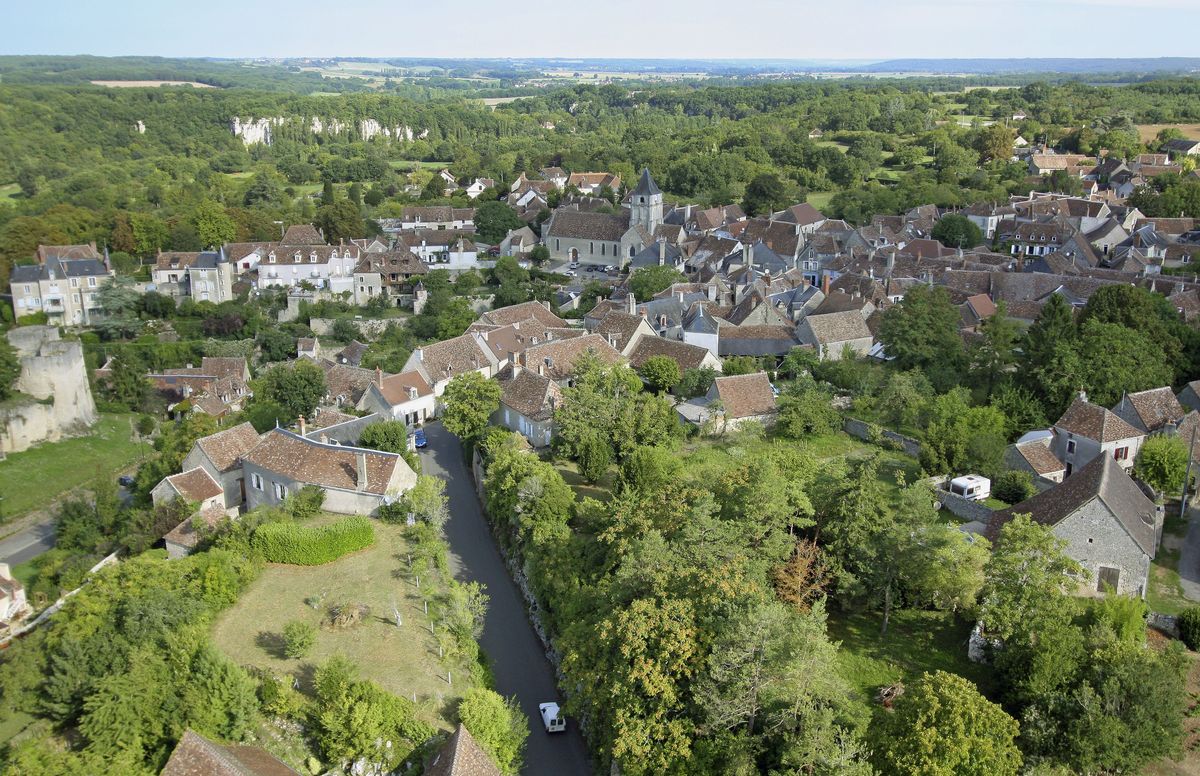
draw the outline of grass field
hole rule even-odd
[[[440,170],[449,166],[452,162],[430,161],[404,160],[389,160],[389,165],[398,170],[411,171],[419,169],[432,170]]]
[[[73,438],[54,443],[46,443],[22,452],[10,454],[0,465],[0,522],[4,522],[49,504],[64,492],[89,483],[95,479],[113,477],[134,465],[149,448],[149,444],[132,442],[131,424],[133,415],[123,414],[103,414],[88,436]]]
[[[429,629],[421,598],[407,569],[406,547],[400,527],[376,522],[376,543],[370,548],[322,566],[306,567],[270,564],[233,607],[225,611],[214,625],[213,642],[237,663],[292,674],[300,680],[302,691],[309,691],[313,668],[326,658],[341,652],[359,667],[359,676],[373,681],[392,693],[415,699],[426,722],[445,728],[448,708],[473,684],[468,667],[459,661],[439,660],[437,643]],[[282,654],[280,635],[286,623],[294,620],[303,620],[319,627],[316,643],[309,655],[302,659],[289,659]],[[354,627],[340,630],[323,623],[329,607],[341,603],[359,603],[371,607],[366,621]],[[398,629],[393,620],[393,602],[400,607],[403,623]],[[316,609],[304,601],[311,596],[322,597]],[[336,518],[324,516],[314,519],[313,524]],[[448,664],[453,684],[447,682]],[[439,600],[444,591],[433,594]]]
[[[1185,137],[1192,139],[1200,139],[1200,123],[1193,123],[1189,124],[1150,124],[1136,125],[1142,142],[1147,142],[1155,139],[1160,131],[1167,128],[1176,128],[1180,130]]]
[[[0,185],[0,199],[14,199],[20,195],[20,187],[16,182],[12,183]]]
[[[811,192],[806,196],[806,201],[818,210],[824,211],[828,206],[833,197],[838,192]]]
[[[828,627],[830,639],[841,644],[838,655],[843,675],[860,694],[862,699],[869,702],[880,688],[899,682],[912,682],[925,672],[941,670],[961,675],[976,683],[986,695],[991,688],[989,671],[986,667],[969,661],[967,657],[967,642],[972,624],[958,621],[951,613],[916,610],[900,610],[892,613],[886,637],[879,634],[882,620],[880,613],[846,614],[834,611],[830,613]]]

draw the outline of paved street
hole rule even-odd
[[[20,531],[0,542],[0,561],[14,566],[28,561],[52,548],[54,543],[54,521],[52,517],[46,519]]]
[[[1187,511],[1188,521],[1188,527],[1186,538],[1181,546],[1177,569],[1179,574],[1181,587],[1185,597],[1191,600],[1200,602],[1200,512],[1190,505]]]
[[[531,732],[527,745],[523,773],[527,776],[568,776],[591,774],[591,769],[583,739],[573,721],[569,720],[567,732],[551,735],[546,733],[540,722],[538,703],[563,700],[556,689],[554,670],[542,651],[541,644],[527,619],[519,590],[510,578],[483,516],[457,438],[436,423],[426,427],[428,446],[421,454],[423,472],[446,479],[451,515],[445,528],[451,552],[451,564],[457,579],[484,583],[490,600],[481,643],[494,669],[497,691],[507,697],[516,695],[530,722]]]

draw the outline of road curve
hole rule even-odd
[[[557,689],[553,667],[544,654],[541,643],[528,620],[519,590],[509,575],[484,518],[457,438],[437,423],[425,427],[429,446],[421,452],[422,472],[446,479],[450,514],[444,530],[450,549],[450,563],[456,578],[462,581],[476,581],[484,584],[490,599],[480,644],[490,660],[494,672],[497,691],[506,697],[516,696],[530,723],[531,733],[528,739],[522,773],[526,776],[590,776],[592,769],[585,745],[577,727],[571,720],[565,733],[547,734],[540,722],[538,703],[552,701],[563,702]]]

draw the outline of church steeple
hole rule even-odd
[[[637,186],[631,194],[631,205],[630,222],[631,226],[642,225],[650,234],[654,233],[657,227],[663,223],[663,196],[661,191],[654,181],[648,169],[644,168]]]

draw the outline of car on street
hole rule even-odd
[[[562,715],[558,704],[553,702],[539,704],[542,721],[547,733],[563,732],[566,728],[566,721],[564,716]]]
[[[413,431],[413,438],[415,447],[419,449],[425,448],[428,444],[426,435],[423,429],[418,428]]]

